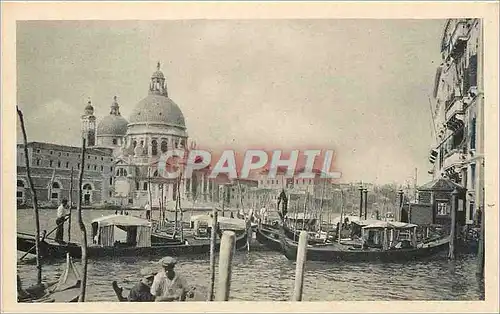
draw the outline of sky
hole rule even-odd
[[[108,114],[114,95],[118,97],[121,113],[127,120],[135,105],[147,95],[150,77],[159,61],[166,77],[169,96],[180,108],[185,116],[189,137],[201,146],[216,148],[318,148],[336,150],[334,169],[341,172],[343,182],[404,183],[413,179],[417,167],[419,185],[429,180],[428,152],[433,142],[432,125],[429,104],[436,69],[440,62],[440,42],[445,20],[356,20],[335,19],[331,20],[189,20],[167,21],[25,21],[17,23],[17,101],[25,116],[28,140],[80,146],[80,117],[89,97],[92,101],[98,119]],[[18,127],[18,142],[23,141]]]

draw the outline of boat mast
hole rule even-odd
[[[321,234],[322,228],[322,223],[323,205],[323,200],[325,192],[326,182],[327,179],[325,177],[323,184],[322,192],[321,196],[320,205],[319,222],[319,231]]]
[[[303,217],[302,230],[305,230],[305,220],[307,212],[307,205],[308,199],[309,193],[308,195],[308,190],[306,190],[304,205]]]
[[[344,200],[343,191],[344,190],[340,189],[341,194],[340,199],[341,197],[341,204],[340,219],[339,223],[338,238],[338,243],[341,243],[341,234],[343,222],[344,208]]]

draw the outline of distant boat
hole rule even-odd
[[[195,243],[152,243],[152,231],[151,222],[141,218],[128,215],[111,215],[92,220],[91,229],[92,238],[94,243],[87,248],[87,256],[90,258],[102,258],[118,256],[162,256],[166,255],[179,256],[190,254],[205,254],[210,252],[210,241],[192,241]],[[42,258],[64,258],[68,252],[72,257],[81,258],[81,248],[79,244],[74,242],[66,243],[68,242],[59,243],[51,239],[46,239],[40,243],[40,249]],[[24,252],[33,252],[35,243],[35,236],[23,233],[18,233],[17,238],[17,250]],[[245,229],[236,232],[236,249],[241,249],[246,247],[247,243],[247,234]],[[220,238],[216,243],[216,250],[218,250],[220,245]]]

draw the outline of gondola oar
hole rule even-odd
[[[65,218],[65,220],[59,224],[53,229],[48,233],[42,237],[44,239],[48,237],[50,235],[55,231],[56,231],[58,227],[66,222],[67,218]],[[19,259],[21,260],[25,258],[34,248],[35,250],[36,245],[32,247]]]

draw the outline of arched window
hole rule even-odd
[[[128,175],[126,169],[123,169],[123,175],[126,177]]]
[[[86,190],[92,190],[92,188],[91,184],[87,183],[83,185],[83,189]]]
[[[113,145],[117,145],[117,140],[115,137],[112,141]]]
[[[121,167],[119,170],[119,175],[121,176],[125,175],[123,174],[123,170]]]
[[[181,146],[184,148],[186,148],[186,140],[185,139],[181,139]]]
[[[133,148],[135,149],[137,145],[137,141],[135,139],[133,142]]]
[[[139,190],[140,186],[139,182],[136,182],[136,190]]]
[[[158,154],[158,144],[156,140],[152,140],[151,145],[152,143],[152,155],[155,156]]]
[[[143,184],[143,190],[147,191],[146,190],[148,189],[148,184],[149,183],[145,182]]]
[[[168,147],[168,142],[166,140],[162,140],[161,145],[161,152],[165,153],[166,151],[167,153]]]
[[[52,188],[55,189],[60,189],[60,184],[57,182],[53,182],[52,184]]]
[[[24,189],[25,185],[24,182],[21,180],[17,180],[17,187],[23,187]]]
[[[119,170],[121,169],[117,169],[116,171],[116,175],[118,178],[119,174]]]

